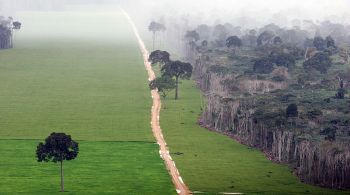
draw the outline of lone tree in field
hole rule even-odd
[[[192,73],[192,69],[193,69],[190,63],[187,63],[183,62],[176,60],[178,61],[171,61],[163,66],[161,70],[163,76],[168,76],[171,78],[175,77],[175,100],[179,99],[178,98],[178,90],[179,78],[185,79],[189,79],[191,77]]]
[[[148,30],[152,32],[153,34],[153,51],[155,47],[156,32],[157,33],[159,31],[165,31],[166,29],[166,28],[163,24],[156,22],[152,21],[149,25]]]
[[[150,55],[148,60],[152,65],[157,64],[159,64],[160,69],[162,66],[170,61],[170,55],[167,51],[163,51],[157,50],[155,51],[153,51]]]
[[[71,136],[64,133],[56,133],[54,132],[49,136],[45,139],[45,143],[39,143],[38,147],[37,145],[36,155],[38,162],[47,162],[51,161],[55,163],[60,163],[61,177],[61,192],[64,192],[63,166],[63,161],[66,160],[72,160],[76,158],[78,154],[79,150],[78,143],[71,139]]]

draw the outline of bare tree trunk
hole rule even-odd
[[[61,172],[60,170],[61,176],[61,192],[64,192],[64,186],[63,171],[63,161],[60,161],[60,166],[61,170],[60,168]]]
[[[166,101],[165,103],[166,98],[167,97],[163,96],[163,102],[162,100],[163,109],[166,109]]]
[[[175,100],[179,99],[178,98],[178,75],[176,78],[176,82],[175,95]]]
[[[156,34],[155,36],[156,32],[154,30],[153,32],[153,44],[152,48],[153,52],[155,49],[155,38]]]
[[[14,32],[12,27],[11,31],[10,44],[10,48],[13,48],[13,38],[14,35],[13,31]]]

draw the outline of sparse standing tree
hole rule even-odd
[[[313,44],[315,48],[316,46],[317,50],[322,51],[326,48],[327,44],[325,40],[321,37],[320,36],[316,36],[313,41]]]
[[[273,42],[273,38],[275,37],[274,33],[270,31],[265,31],[261,33],[257,38],[257,45],[260,46],[268,44],[271,44]]]
[[[153,51],[155,48],[156,33],[159,31],[165,31],[166,29],[166,28],[163,24],[156,22],[153,21],[149,24],[148,29],[148,30],[152,32],[153,34]]]
[[[335,41],[331,36],[327,36],[325,41],[326,43],[326,47],[328,48],[333,47],[331,48],[336,48]]]
[[[21,29],[21,25],[22,25],[20,22],[16,21],[14,22],[13,23],[13,31],[14,29],[12,40],[11,39],[12,48],[14,45],[14,41],[13,41],[15,38],[15,33],[14,32],[19,31]]]
[[[163,98],[164,99],[167,97],[168,93],[174,89],[175,89],[176,85],[174,79],[168,76],[164,75],[165,76],[158,77],[150,82],[149,85],[150,89],[152,90],[157,89],[160,94]],[[164,103],[164,108],[166,108],[165,104]]]
[[[311,69],[314,69],[320,71],[320,73],[324,74],[328,72],[329,66],[330,68],[332,64],[332,60],[327,52],[318,52],[313,56],[305,61],[303,64],[304,69],[308,71]]]
[[[190,49],[190,51],[194,51],[194,49],[195,49],[197,45],[196,44],[197,41],[200,40],[200,35],[194,30],[190,31],[187,31],[185,35],[185,39],[187,40],[187,43]],[[188,56],[189,54],[188,49],[186,49],[187,51]]]
[[[291,104],[290,103],[286,109],[286,116],[287,118],[292,117],[298,117],[298,108],[296,104],[294,103]]]
[[[276,36],[275,38],[274,36],[273,42],[275,45],[279,45],[283,43],[283,42],[280,36]]]
[[[160,68],[164,65],[170,61],[170,55],[167,51],[163,51],[158,50],[154,51],[153,51],[150,55],[148,60],[152,65],[157,64],[159,65],[159,69]]]
[[[71,136],[64,133],[57,133],[53,132],[46,138],[44,143],[40,142],[38,146],[37,145],[36,155],[38,162],[47,162],[51,161],[55,163],[60,163],[61,187],[61,192],[64,192],[63,161],[66,160],[72,160],[76,158],[78,154],[79,150],[78,143],[71,139]]]
[[[339,82],[339,87],[336,94],[335,93],[335,98],[338,99],[344,99],[346,92],[347,92],[345,88],[344,90],[344,82],[341,78]]]
[[[208,41],[207,40],[203,40],[201,43],[201,46],[205,48],[208,46]]]
[[[226,41],[226,46],[229,48],[233,48],[233,52],[235,53],[236,52],[236,48],[238,48],[242,46],[242,42],[240,38],[237,36],[231,36],[227,38]]]
[[[163,76],[175,77],[175,82],[176,86],[175,91],[175,100],[179,99],[178,98],[178,92],[179,78],[185,79],[189,79],[191,77],[192,73],[192,69],[193,69],[190,63],[183,62],[176,60],[178,61],[171,61],[163,66],[161,70]]]

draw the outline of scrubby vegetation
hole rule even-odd
[[[349,53],[350,44],[349,40],[350,32],[346,27],[338,28],[342,24],[335,24],[327,21],[304,28],[298,26],[291,28],[283,28],[274,24],[270,24],[258,29],[243,29],[228,24],[215,26],[201,25],[191,31],[198,31],[199,38],[191,41],[191,52],[186,52],[188,60],[194,63],[194,77],[202,91],[206,94],[208,103],[204,110],[200,122],[205,127],[229,134],[236,139],[245,144],[259,148],[265,152],[270,159],[279,162],[287,163],[303,181],[317,185],[339,189],[350,188],[350,98],[347,92],[350,86]]]

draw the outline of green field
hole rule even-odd
[[[175,194],[169,182],[169,177],[164,170],[164,163],[159,159],[158,150],[158,145],[153,143],[138,142],[80,141],[80,155],[75,161],[69,161],[64,164],[65,168],[65,188],[69,194],[87,194],[91,193],[102,194]],[[2,151],[0,161],[0,194],[6,194],[13,192],[28,194],[50,194],[55,193],[59,194],[59,166],[52,163],[39,163],[35,161],[33,149],[36,147],[37,141],[31,140],[26,141],[6,140],[0,140],[0,146]]]
[[[227,192],[238,192],[250,194],[338,194],[349,194],[350,192],[333,191],[312,186],[301,183],[296,176],[292,174],[290,169],[286,166],[273,163],[266,158],[262,152],[240,144],[230,138],[215,132],[212,132],[198,126],[197,119],[199,118],[202,99],[198,90],[192,81],[182,81],[180,88],[178,101],[173,100],[173,94],[170,94],[165,102],[167,108],[162,110],[160,118],[161,126],[171,153],[182,176],[185,182],[192,191],[198,191],[210,193]]]
[[[150,127],[150,116],[151,100],[146,73],[136,40],[129,25],[123,15],[117,11],[113,12],[51,12],[19,13],[17,17],[23,22],[23,28],[15,34],[15,49],[0,50],[0,190],[0,194],[14,193],[33,194],[50,193],[59,191],[59,167],[53,163],[39,163],[35,161],[35,151],[37,143],[45,138],[53,131],[68,133],[80,143],[80,153],[77,159],[64,165],[65,171],[66,190],[73,194],[100,193],[123,194],[174,194],[175,191],[163,162],[160,158]]]

